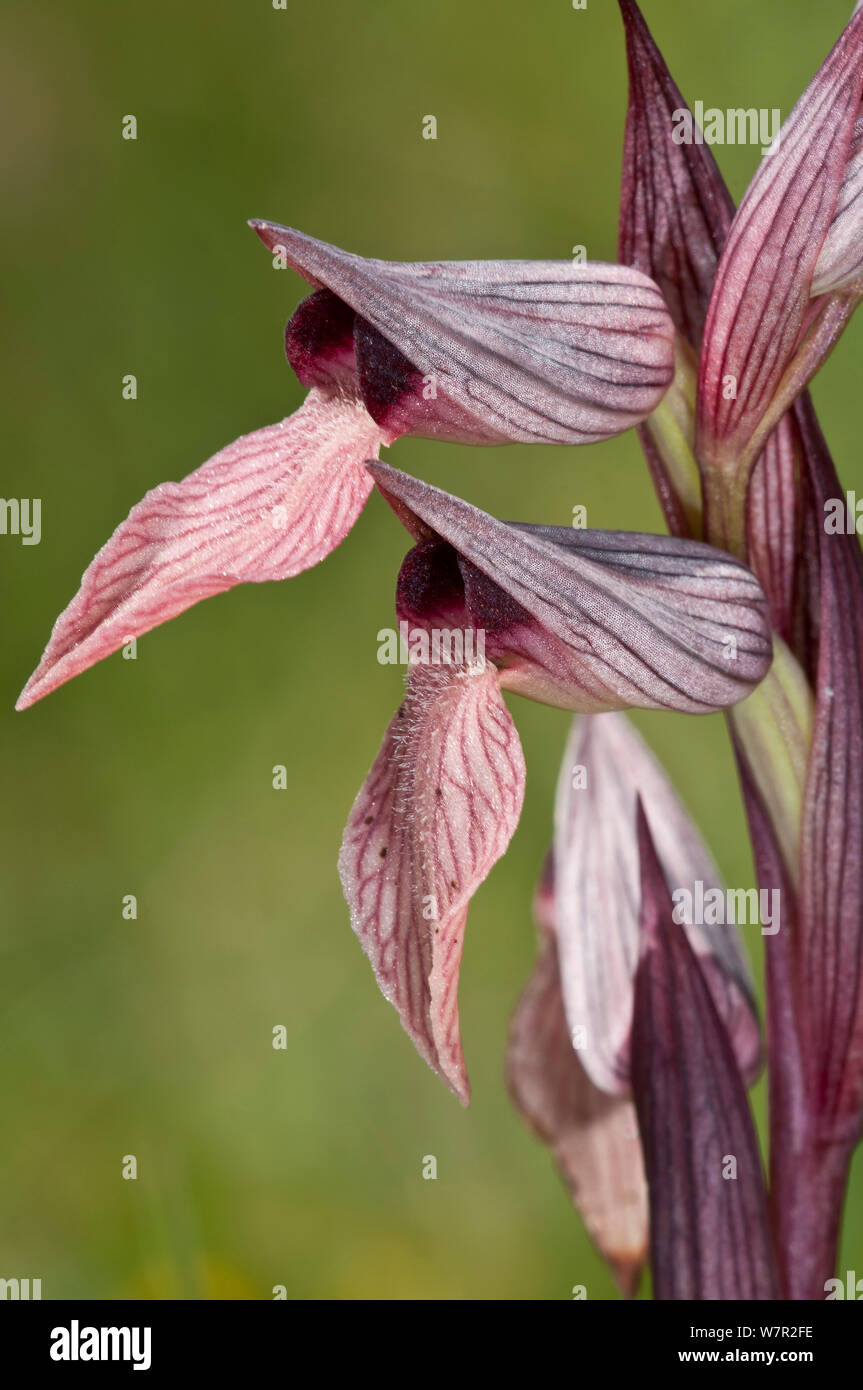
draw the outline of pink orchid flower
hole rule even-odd
[[[417,542],[402,564],[397,593],[397,617],[413,632],[482,634],[484,654],[480,661],[415,661],[409,668],[407,692],[348,819],[339,867],[354,927],[384,994],[393,1003],[418,1051],[466,1105],[469,1094],[458,1023],[457,986],[466,917],[471,896],[506,849],[520,817],[525,781],[524,760],[514,723],[503,701],[503,689],[579,712],[636,706],[704,713],[740,700],[762,679],[771,661],[764,593],[747,568],[702,543],[642,535],[503,523],[450,495],[381,464],[368,465],[377,483]]]
[[[506,1082],[514,1105],[536,1136],[548,1146],[590,1236],[626,1297],[635,1297],[648,1255],[648,1192],[634,1103],[630,1098],[608,1094],[594,1084],[574,1047],[565,1007],[556,931],[560,899],[555,885],[554,860],[550,854],[535,897],[534,912],[541,939],[539,957],[512,1015],[506,1054]]]
[[[774,150],[765,156],[731,224],[715,276],[707,316],[698,385],[698,453],[702,461],[740,476],[741,486],[771,431],[823,362],[863,295],[863,12],[857,10],[782,127]]]
[[[580,715],[574,722],[561,767],[556,804],[554,844],[536,898],[536,913],[542,936],[539,958],[513,1016],[507,1055],[507,1080],[516,1108],[550,1149],[590,1234],[624,1292],[632,1297],[648,1257],[648,1195],[634,1101],[634,1078],[640,1074],[633,1056],[637,975],[642,946],[643,883],[636,808],[642,806],[661,867],[664,894],[718,887],[719,877],[711,857],[662,768],[624,714]],[[712,1004],[730,1041],[737,1067],[750,1085],[761,1066],[760,1031],[751,983],[737,927],[677,918],[673,930],[687,937]],[[702,1058],[694,1047],[685,1054],[695,1088],[705,1077]]]
[[[671,530],[692,535],[692,507],[683,506],[679,463],[688,450],[700,481],[696,520],[729,517],[739,553],[747,554],[768,595],[774,631],[787,645],[786,680],[812,714],[801,725],[784,699],[762,706],[760,739],[732,716],[732,732],[760,888],[781,895],[783,930],[765,940],[770,1093],[770,1225],[783,1298],[821,1299],[835,1268],[849,1161],[860,1135],[863,1112],[863,772],[863,560],[856,532],[829,534],[824,510],[843,488],[804,385],[826,356],[863,292],[861,249],[863,245],[863,9],[861,5],[787,120],[776,149],[763,161],[737,214],[708,146],[677,144],[668,137],[673,113],[686,106],[634,0],[620,0],[626,28],[630,89],[621,213],[620,257],[656,279],[670,308],[684,352],[698,376],[698,420],[685,420],[678,438],[662,437],[649,421],[638,430]],[[666,1297],[743,1297],[743,1286],[731,1280],[715,1291],[717,1229],[700,1231],[696,1208],[659,1222],[651,1259],[665,1271]],[[702,1121],[721,1131],[723,1115],[739,1118],[739,1083],[730,1073],[699,1093]],[[785,808],[770,795],[762,754],[773,739],[774,759],[789,756],[797,781],[789,838]],[[672,1153],[665,1146],[650,1203],[669,1197],[663,1171],[689,1162],[686,1146]],[[746,1234],[763,1248],[766,1220],[752,1192]],[[642,1091],[665,1116],[670,1096],[642,1070]],[[695,1098],[681,1093],[678,1102],[691,1119]],[[694,1151],[704,1142],[694,1121],[688,1130]],[[702,1267],[694,1268],[692,1251],[701,1249]]]
[[[196,604],[239,583],[286,579],[322,561],[350,531],[373,485],[363,463],[405,432],[482,445],[520,441],[576,444],[609,438],[645,417],[661,399],[671,379],[673,326],[657,287],[639,272],[619,266],[546,261],[394,264],[355,256],[275,223],[252,222],[262,240],[315,287],[286,326],[287,359],[310,394],[292,417],[239,438],[179,483],[161,483],[138,503],[88,567],[76,596],[57,621],[44,655],[17,703],[23,710],[125,643]]]

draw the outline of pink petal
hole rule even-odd
[[[555,815],[555,880],[557,887],[557,935],[567,1015],[572,1036],[582,1039],[581,1061],[595,1084],[612,1095],[630,1093],[633,981],[638,954],[640,884],[635,812],[638,797],[643,802],[669,890],[683,889],[694,895],[699,880],[705,893],[720,886],[719,874],[699,834],[660,765],[625,716],[607,713],[575,721],[561,769]],[[733,925],[692,925],[676,928],[686,934],[698,956],[715,1003],[731,1034],[741,1068],[750,1083],[761,1068],[761,1043],[752,989],[738,932]]]
[[[832,222],[817,261],[811,292],[814,296],[843,289],[863,277],[863,109],[857,116],[843,179]]]
[[[614,265],[546,261],[394,263],[360,257],[278,224],[255,220],[250,224],[270,249],[282,248],[288,262],[314,286],[324,286],[356,312],[356,360],[366,406],[385,429],[473,443],[539,442],[584,443],[614,435],[643,419],[660,401],[673,376],[673,325],[655,284],[636,270]]]
[[[716,275],[705,331],[698,399],[699,458],[709,462],[731,461],[742,452],[771,403],[805,328],[811,324],[810,297],[819,254],[837,208],[863,90],[863,13],[854,17],[781,129],[779,150],[764,158],[735,217]],[[734,379],[735,397],[725,390],[728,378]]]
[[[515,726],[500,694],[493,668],[417,665],[410,668],[406,699],[389,727],[377,757],[350,814],[338,866],[355,933],[370,960],[382,992],[398,1010],[403,1026],[420,1054],[466,1105],[469,1093],[458,1023],[457,989],[465,923],[471,897],[508,846],[521,812],[525,778],[524,761]]]
[[[630,83],[620,214],[620,259],[652,277],[660,287],[679,333],[698,351],[716,270],[734,215],[734,205],[708,144],[676,143],[671,138],[674,114],[688,108],[634,0],[619,0],[625,21]],[[767,594],[774,627],[807,668],[811,666],[812,640],[809,605],[815,549],[812,535],[806,535],[805,487],[797,428],[790,414],[785,416],[771,435],[753,470],[748,499],[747,527],[748,561]],[[637,430],[670,532],[687,536],[692,529],[649,421]],[[861,122],[858,117],[854,144],[838,204],[848,215],[836,215],[828,240],[850,232],[851,205],[856,184]]]
[[[634,1107],[630,1101],[604,1094],[593,1085],[573,1047],[564,1010],[557,950],[552,930],[545,935],[534,971],[517,1005],[511,1022],[506,1059],[507,1084],[514,1103],[534,1132],[549,1148],[595,1245],[610,1266],[621,1289],[630,1298],[636,1293],[647,1252],[647,1191]]]
[[[206,598],[241,583],[287,578],[320,562],[345,537],[362,508],[372,485],[362,461],[378,452],[382,433],[355,397],[315,389],[292,417],[236,440],[180,483],[161,483],[136,506],[85,571],[78,594],[57,621],[42,659],[19,699],[17,708],[22,710],[124,644]]]
[[[574,710],[589,711],[633,706],[701,713],[739,701],[763,678],[773,659],[765,595],[749,569],[722,552],[698,542],[649,535],[503,523],[458,498],[379,463],[368,466],[384,496],[397,502],[404,520],[409,514],[456,550],[474,626],[486,630],[486,655],[501,666],[504,687],[536,700]],[[409,616],[425,621],[415,607]]]

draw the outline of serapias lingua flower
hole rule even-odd
[[[728,473],[741,494],[753,464],[773,428],[823,362],[863,295],[863,11],[856,11],[781,128],[778,151],[763,159],[734,217],[716,272],[705,326],[698,387],[698,456],[703,465]]]
[[[713,859],[662,767],[625,715],[618,713],[579,717],[574,723],[561,767],[555,809],[554,868],[557,902],[555,925],[567,1018],[585,1069],[603,1092],[631,1094],[630,1056],[635,968],[639,949],[640,870],[635,805],[640,799],[669,893],[691,903],[700,892],[716,901],[726,895]],[[761,1043],[754,994],[732,902],[731,920],[716,924],[699,920],[694,912],[676,919],[689,938],[716,1008],[727,1028],[743,1076],[751,1085],[761,1068]]]
[[[633,1033],[637,967],[641,950],[642,880],[637,821],[638,803],[647,817],[662,874],[664,896],[700,881],[714,888],[720,879],[708,851],[660,764],[623,713],[606,713],[575,718],[561,765],[556,803],[554,841],[536,894],[535,911],[542,938],[536,965],[514,1011],[507,1050],[506,1075],[514,1105],[550,1149],[590,1235],[626,1294],[633,1296],[648,1254],[648,1201],[643,1159],[633,1099]],[[741,942],[733,925],[712,926],[693,921],[673,928],[686,933],[712,1005],[726,1030],[743,1077],[751,1083],[760,1067],[760,1033],[752,988]],[[698,1075],[700,1057],[690,1052],[672,1062]]]
[[[507,847],[520,816],[525,780],[524,760],[515,725],[502,697],[504,689],[574,711],[597,711],[632,706],[702,713],[736,702],[764,677],[771,660],[766,598],[748,568],[702,543],[667,537],[502,523],[469,504],[377,462],[368,468],[416,542],[400,569],[397,592],[397,617],[412,629],[482,632],[484,660],[410,665],[405,696],[348,819],[339,869],[353,925],[385,995],[394,1005],[420,1054],[466,1104],[469,1094],[458,1026],[457,983],[469,899]]]
[[[513,1012],[507,1041],[505,1074],[511,1100],[530,1128],[548,1147],[591,1238],[626,1297],[634,1297],[648,1256],[648,1194],[635,1108],[631,1098],[604,1093],[591,1080],[574,1045],[564,1005],[556,931],[557,903],[553,855],[549,855],[535,895],[534,914],[541,938],[537,962]]]
[[[655,407],[671,380],[673,327],[660,293],[647,276],[622,266],[544,261],[399,264],[361,258],[271,222],[251,223],[263,241],[315,287],[286,326],[286,356],[309,395],[293,416],[236,440],[179,483],[161,483],[138,503],[88,567],[78,593],[56,623],[44,655],[17,702],[21,710],[125,644],[205,598],[245,582],[285,579],[322,561],[351,529],[373,485],[363,463],[405,432],[482,445],[521,441],[576,444],[607,438],[635,424]]]

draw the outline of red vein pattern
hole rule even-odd
[[[443,1078],[464,1105],[468,1103],[469,1091],[459,1032],[457,993],[465,923],[471,897],[507,847],[518,822],[524,793],[525,766],[516,728],[500,694],[494,668],[417,665],[410,669],[406,696],[352,809],[345,832],[338,866],[354,929],[370,961],[383,994],[398,1010],[404,1027],[422,1057]]]
[[[394,497],[520,605],[530,620],[491,635],[485,651],[501,666],[504,687],[539,701],[582,712],[625,707],[668,708],[690,713],[704,713],[741,701],[770,669],[772,650],[767,603],[759,584],[747,566],[700,542],[657,536],[503,523],[458,498],[377,462],[368,467],[386,498]]]
[[[633,1040],[633,1087],[650,1194],[650,1242],[654,1297],[663,1300],[766,1300],[778,1297],[768,1224],[766,1195],[757,1140],[746,1095],[728,1036],[686,935],[672,923],[670,899],[642,809],[639,804],[638,831],[642,885],[641,915],[642,953],[636,977]],[[736,1162],[735,1176],[728,1176],[730,1159]]]
[[[688,108],[634,0],[620,0],[626,34],[630,97],[625,134],[619,234],[619,258],[656,280],[678,330],[696,351],[700,348],[706,313],[718,261],[735,212],[733,203],[708,144],[677,144],[672,140],[674,113]]]
[[[607,438],[639,422],[657,406],[673,377],[673,325],[656,284],[635,269],[615,265],[553,261],[395,263],[353,255],[295,230],[262,220],[251,224],[269,250],[281,250],[290,264],[313,285],[327,287],[383,336],[419,374],[433,379],[437,396],[426,411],[418,398],[405,395],[397,409],[399,431],[484,443],[528,442],[581,443]]]
[[[801,593],[802,576],[798,574],[803,507],[797,463],[796,432],[792,414],[785,415],[769,438],[753,469],[747,500],[746,530],[749,562],[768,595],[774,629],[803,658],[798,642],[797,615]]]
[[[199,601],[241,583],[287,578],[322,561],[349,532],[373,486],[362,462],[379,451],[381,432],[355,396],[314,388],[299,411],[283,421],[237,439],[180,483],[163,483],[148,493],[133,509],[85,571],[79,592],[57,621],[41,662],[19,698],[17,709],[26,708],[125,643],[173,617]]]
[[[723,886],[710,854],[661,766],[625,715],[605,714],[575,720],[562,763],[555,808],[554,875],[557,888],[556,931],[566,1010],[571,1033],[584,1039],[579,1057],[593,1082],[608,1094],[631,1093],[631,1040],[634,980],[639,950],[640,871],[635,826],[636,803],[639,798],[650,824],[668,891],[683,890],[693,894],[699,880],[705,892]],[[753,990],[738,929],[733,924],[705,925],[694,922],[674,927],[686,934],[698,958],[712,997],[732,1039],[738,1063],[750,1085],[761,1067],[761,1040]]]
[[[852,1141],[858,1139],[863,1125],[863,558],[856,533],[827,535],[820,529],[820,626],[815,715],[802,812],[800,890],[800,935],[796,962],[812,1109],[819,1117],[821,1138]],[[812,484],[814,512],[823,518],[825,499],[843,496],[835,469],[812,407],[797,411]]]
[[[856,120],[844,176],[831,225],[816,265],[812,294],[816,295],[844,288],[863,275],[863,108]]]
[[[811,321],[810,301],[816,265],[837,208],[863,92],[863,14],[855,15],[782,127],[778,151],[764,158],[734,218],[716,275],[705,328],[698,393],[698,456],[708,460],[739,453],[764,415],[802,334]],[[730,375],[736,382],[736,397],[725,399],[724,382]]]
[[[647,1256],[647,1189],[634,1106],[629,1100],[607,1095],[593,1085],[572,1044],[564,1008],[556,944],[552,932],[546,931],[532,976],[519,999],[511,1021],[506,1059],[507,1085],[514,1104],[535,1134],[547,1144],[595,1245],[609,1265],[622,1291],[631,1298],[635,1294]]]
[[[676,144],[671,137],[674,112],[689,110],[634,0],[619,0],[625,24],[630,83],[621,196],[619,258],[653,278],[662,290],[679,333],[697,354],[716,271],[734,215],[734,204],[708,144]],[[808,669],[811,656],[811,636],[806,619],[813,554],[810,545],[801,564],[798,559],[806,507],[798,455],[796,427],[787,415],[773,432],[753,469],[749,491],[747,521],[748,561],[767,594],[774,627]],[[689,535],[689,524],[675,492],[648,422],[637,430],[670,532],[676,535]]]

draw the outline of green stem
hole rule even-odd
[[[812,690],[802,668],[782,639],[774,635],[774,660],[768,675],[748,697],[730,711],[730,719],[772,824],[791,882],[796,885],[799,875],[799,848],[802,805],[809,747],[811,742],[814,705]]]

